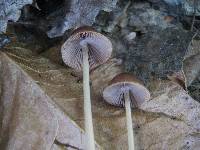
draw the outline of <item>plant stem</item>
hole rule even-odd
[[[134,135],[132,124],[131,110],[130,99],[129,91],[127,92],[126,92],[124,97],[125,99],[125,104],[126,114],[127,124],[128,136],[128,140],[129,150],[135,150],[134,145],[134,138],[133,133]]]
[[[88,53],[88,48],[86,44],[84,44],[83,46],[82,44],[83,51],[82,49],[83,55],[83,83],[84,101],[84,110],[85,124],[86,140],[87,144],[86,145],[86,150],[95,150],[94,134],[93,127],[92,119],[91,102],[90,94],[89,77],[89,70]]]

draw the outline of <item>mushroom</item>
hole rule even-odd
[[[94,68],[104,63],[108,60],[111,55],[112,51],[112,44],[108,38],[101,34],[96,32],[90,27],[85,26],[79,28],[74,31],[68,39],[63,45],[61,49],[62,57],[64,63],[77,71],[83,71],[83,81],[84,103],[84,110],[85,124],[85,128],[87,140],[87,150],[93,150],[95,149],[94,138],[93,125],[92,121],[91,100],[90,96],[89,75],[89,71]]]
[[[122,73],[117,75],[110,81],[110,82],[103,92],[103,97],[105,100],[107,102],[112,105],[123,107],[125,107],[126,111],[127,128],[128,132],[128,140],[129,150],[134,150],[134,136],[132,124],[131,110],[131,106],[133,108],[138,107],[138,108],[146,101],[150,99],[150,93],[143,85],[140,80],[138,80],[135,76],[128,73]]]

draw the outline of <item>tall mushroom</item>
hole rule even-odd
[[[109,39],[103,35],[94,31],[91,27],[84,26],[79,28],[74,31],[68,39],[63,45],[61,49],[62,57],[64,63],[71,67],[80,72],[83,71],[83,80],[84,102],[84,110],[85,124],[85,128],[87,140],[87,150],[93,150],[95,149],[94,138],[93,125],[92,121],[91,100],[90,96],[89,75],[89,70],[93,69],[99,65],[104,63],[108,60],[111,55],[112,51],[112,45]]]
[[[128,140],[129,150],[134,150],[134,136],[132,124],[131,110],[131,106],[132,108],[136,107],[140,107],[143,102],[150,99],[150,93],[143,85],[140,80],[138,80],[135,76],[128,73],[122,73],[117,75],[110,81],[110,82],[108,86],[104,89],[103,94],[103,96],[106,102],[110,103],[112,105],[123,107],[125,106],[126,112],[127,127],[128,133]]]

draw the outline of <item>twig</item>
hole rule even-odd
[[[72,148],[76,150],[84,150],[82,149],[81,149],[72,145],[65,143],[63,143],[59,142],[56,138],[54,142],[54,143],[58,145],[59,145]]]

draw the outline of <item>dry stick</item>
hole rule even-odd
[[[81,149],[75,146],[71,145],[67,143],[62,143],[57,140],[56,138],[54,142],[56,145],[64,146],[68,148],[71,148],[77,150],[84,150],[82,149]]]
[[[127,124],[128,136],[128,140],[129,150],[135,150],[134,145],[134,138],[133,134],[134,134],[133,130],[132,121],[131,112],[130,97],[129,93],[131,92],[128,91],[126,92],[125,93],[125,98],[124,96],[125,100],[125,104],[126,114]]]
[[[95,150],[94,134],[93,127],[92,119],[91,102],[90,94],[89,77],[89,69],[88,52],[88,48],[86,43],[81,43],[82,47],[83,57],[83,83],[84,101],[84,107],[85,125],[86,136],[87,148],[85,149],[90,150]]]

